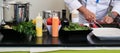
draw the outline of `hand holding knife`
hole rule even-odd
[[[98,28],[99,27],[103,28],[103,26],[95,20],[94,20],[90,22],[90,25],[94,28]]]
[[[103,26],[95,20],[94,22],[93,20],[94,24],[96,24],[100,27],[103,28]]]

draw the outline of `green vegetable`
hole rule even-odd
[[[26,35],[31,35],[35,36],[36,33],[35,29],[35,25],[31,22],[33,21],[29,21],[27,22],[22,22],[19,24],[15,26],[12,26],[13,30],[17,31],[21,33],[24,33]]]
[[[90,28],[85,26],[81,26],[77,23],[70,23],[69,26],[66,26],[62,29],[66,31],[70,31],[83,30],[89,30]]]

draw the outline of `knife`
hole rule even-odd
[[[100,27],[103,28],[103,26],[99,23],[96,21],[92,21]]]

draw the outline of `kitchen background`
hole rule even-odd
[[[0,23],[1,21],[3,16],[3,12],[2,5],[3,1],[1,0],[0,1]]]
[[[30,4],[30,8],[29,11],[30,9],[29,13],[30,11],[29,15],[29,19],[31,19],[35,18],[38,14],[40,11],[40,13],[45,10],[53,10],[62,11],[62,9],[66,9],[65,2],[64,4],[64,0],[4,0],[7,1],[19,1],[26,2],[30,2],[31,6]],[[1,6],[3,2],[1,1],[3,0],[0,0],[0,4]],[[0,12],[2,12],[2,7],[1,9],[0,7]],[[2,18],[2,13],[0,15]]]

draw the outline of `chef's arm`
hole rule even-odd
[[[86,10],[86,6],[85,8],[78,0],[64,0],[65,4],[66,4],[70,11],[71,12],[74,10],[78,10],[82,15],[83,13],[83,15],[87,21],[97,20],[96,19],[95,14],[91,12],[87,9]]]
[[[116,11],[110,11],[112,12],[108,12],[107,16],[108,16],[114,19],[115,18],[119,15]]]
[[[102,23],[107,23],[108,24],[113,23],[114,19],[119,15],[117,12],[113,11],[111,13],[107,13],[109,14],[103,18]]]
[[[120,16],[120,5],[119,7],[120,3],[120,0],[112,0],[111,4],[109,4],[113,7],[110,13],[109,12],[107,17],[106,15],[103,20],[104,23],[108,23],[109,24],[113,22],[114,18],[116,18],[119,14]]]
[[[78,8],[78,11],[82,13],[86,20],[90,22],[94,20],[96,20],[96,18],[95,14],[88,10],[86,7],[82,6],[83,7]]]
[[[112,11],[110,12],[103,18],[102,22],[104,23],[108,23],[109,24],[113,22],[115,18],[119,15],[116,11]]]
[[[116,17],[116,16],[120,15],[120,5],[119,7],[120,3],[120,0],[113,0],[111,4],[112,8],[113,7],[111,11],[112,14]]]
[[[82,7],[82,4],[77,0],[64,0],[65,4],[66,4],[70,11],[71,12],[74,10],[78,9],[78,8]]]
[[[119,14],[115,11],[110,12],[115,16],[113,17],[117,17]]]
[[[81,7],[77,9],[77,10],[83,14],[87,14],[85,13],[89,10],[85,8],[87,7],[82,6]]]

